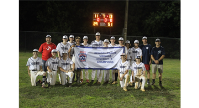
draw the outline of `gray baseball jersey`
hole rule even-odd
[[[121,74],[124,74],[126,70],[130,69],[129,68],[129,64],[128,61],[126,61],[123,63],[122,64],[122,60],[118,62],[117,68]]]
[[[27,62],[26,66],[29,66],[29,70],[34,70],[39,71],[40,70],[40,66],[44,65],[43,64],[42,59],[39,57],[38,56],[35,60],[33,57],[30,57]]]
[[[67,53],[70,48],[71,44],[67,43],[66,44],[65,46],[61,41],[57,46],[56,48],[60,53],[61,57],[62,55],[63,57],[62,52],[67,51]]]
[[[135,72],[133,73],[137,73],[137,72],[138,69],[142,69],[142,73],[143,75],[143,71],[147,71],[146,70],[144,63],[140,62],[140,64],[138,64],[135,62],[134,62],[131,67],[131,70]]]
[[[91,46],[94,47],[103,47],[103,41],[101,40],[98,42],[95,40],[91,42]]]
[[[131,50],[132,54],[131,52],[132,61],[134,61],[137,56],[142,56],[142,51],[139,47],[137,48],[132,47]]]
[[[50,70],[51,70],[54,71],[52,70],[56,71],[58,66],[59,60],[57,57],[55,59],[51,57],[46,61],[46,66],[49,66]]]
[[[65,60],[63,60],[63,57],[60,61],[59,59],[58,67],[60,67],[64,69],[65,70],[70,70],[70,63],[72,66],[73,62],[70,58],[68,58]]]

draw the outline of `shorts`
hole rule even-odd
[[[158,68],[158,72],[160,73],[163,73],[163,65],[161,64],[162,65],[158,64],[152,64],[152,73],[154,73],[155,74]]]
[[[150,70],[150,65],[149,64],[145,64],[144,63],[146,70]]]

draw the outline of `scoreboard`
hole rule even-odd
[[[100,27],[113,27],[113,13],[106,13],[94,12],[93,15],[93,26]]]

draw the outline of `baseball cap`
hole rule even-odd
[[[65,35],[64,34],[63,39],[68,39],[67,35]]]
[[[88,39],[88,37],[86,36],[84,36],[83,39]]]
[[[74,35],[70,35],[69,38],[74,38]]]
[[[140,56],[136,56],[136,59],[141,59],[141,57]]]
[[[107,39],[105,39],[104,42],[108,42],[109,44],[109,40]]]
[[[124,40],[121,36],[119,39],[120,42],[120,40],[123,41]]]
[[[123,53],[119,56],[125,56],[127,54]]]
[[[98,32],[94,35],[99,36],[100,36],[100,33]]]
[[[113,35],[110,39],[110,40],[113,39],[115,40],[115,37]]]
[[[147,39],[147,37],[145,36],[141,39]]]
[[[137,40],[135,40],[134,43],[139,43],[139,41]]]
[[[57,51],[58,50],[54,49],[50,52],[57,53]]]
[[[156,42],[160,42],[160,39],[157,38],[155,41]]]
[[[126,43],[130,44],[130,41],[129,40],[126,40],[125,44]]]
[[[38,49],[33,49],[33,52],[38,52]]]
[[[49,37],[51,38],[51,35],[46,35],[46,38]]]

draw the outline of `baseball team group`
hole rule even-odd
[[[98,31],[95,35],[96,39],[91,42],[91,44],[88,44],[88,36],[83,36],[83,41],[81,44],[81,38],[78,36],[74,38],[74,34],[69,36],[64,35],[61,42],[56,46],[55,44],[51,42],[51,35],[46,35],[46,41],[37,49],[33,49],[33,56],[29,58],[26,65],[28,68],[28,74],[30,77],[32,86],[35,86],[41,83],[42,87],[45,88],[56,84],[57,74],[59,79],[60,84],[65,85],[65,87],[71,87],[74,82],[80,84],[84,83],[83,82],[84,75],[87,83],[94,83],[95,76],[97,70],[97,79],[96,83],[101,84],[103,75],[104,77],[104,83],[117,84],[119,79],[121,87],[124,91],[128,91],[127,88],[129,86],[134,86],[137,90],[139,87],[141,91],[145,91],[144,87],[146,82],[149,85],[155,85],[156,73],[158,69],[159,75],[159,86],[162,86],[163,61],[163,59],[165,56],[165,52],[164,47],[160,46],[161,42],[159,38],[155,39],[155,46],[153,47],[147,43],[147,38],[145,35],[142,39],[143,44],[139,45],[139,41],[135,39],[132,48],[129,40],[124,41],[124,40],[121,36],[118,40],[119,44],[115,44],[116,39],[113,35],[110,40],[106,39],[104,41],[100,40],[100,34]],[[74,47],[78,46],[95,47],[122,47],[125,51],[121,55],[118,62],[115,70],[109,69],[111,70],[104,70],[92,69],[91,80],[89,78],[89,74],[88,69],[83,69],[75,68],[75,53]],[[150,84],[150,65],[152,64],[151,68],[152,72],[152,81]],[[36,81],[37,76],[43,76],[42,80],[38,79],[38,81]],[[42,54],[42,58],[38,57],[39,52]],[[112,77],[110,80],[110,74]]]

